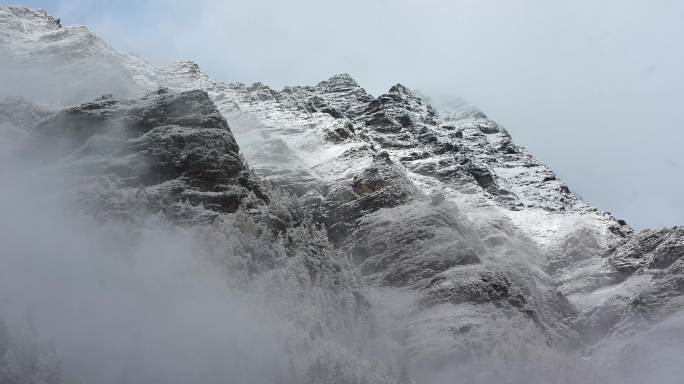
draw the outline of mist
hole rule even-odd
[[[304,228],[289,228],[289,248],[267,228],[260,226],[243,212],[220,214],[208,221],[176,220],[169,214],[135,203],[145,188],[137,184],[126,201],[126,188],[109,182],[117,176],[96,165],[103,157],[110,161],[122,152],[118,146],[125,139],[121,124],[98,121],[84,128],[87,143],[75,140],[69,126],[57,126],[58,135],[47,135],[35,124],[59,111],[54,106],[33,104],[20,98],[2,100],[0,119],[0,266],[0,381],[10,383],[216,383],[312,383],[338,376],[384,377],[388,374],[370,356],[393,361],[382,338],[369,335],[368,310],[349,267],[328,246],[327,237]],[[327,272],[313,283],[305,256],[293,244],[297,232],[303,247],[315,247],[317,262]],[[40,86],[40,78],[12,83],[3,93],[24,95]],[[290,195],[272,192],[272,210],[286,210]],[[88,94],[69,88],[67,96],[86,101]],[[123,212],[111,212],[106,198],[112,198]],[[52,78],[55,83],[69,81],[69,76]],[[95,143],[98,149],[92,154],[86,148]],[[324,284],[341,284],[333,291]],[[59,91],[45,96],[60,97]]]
[[[59,368],[65,382],[103,383],[145,382],[150,383],[265,383],[286,382],[289,367],[286,339],[287,325],[270,311],[258,295],[236,290],[225,270],[199,241],[195,229],[179,227],[160,216],[151,215],[136,224],[126,221],[96,220],[79,206],[74,194],[74,177],[57,165],[48,165],[18,156],[7,156],[12,151],[5,151],[0,169],[0,213],[0,317],[12,338],[24,343],[33,343],[54,354],[53,370]],[[43,370],[52,367],[47,362],[37,363]],[[25,362],[35,358],[27,355]]]

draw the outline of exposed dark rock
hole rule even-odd
[[[659,230],[643,230],[627,240],[610,256],[610,260],[616,269],[624,273],[630,273],[643,268],[656,268],[660,269],[667,268],[684,255],[684,227],[675,227]]]
[[[335,118],[340,118],[344,115],[334,107],[330,105],[327,101],[320,96],[313,96],[307,100],[304,105],[305,109],[310,113],[317,112],[327,113],[328,114]]]
[[[499,133],[500,129],[496,123],[489,121],[487,123],[483,124],[479,124],[478,127],[480,131],[486,134],[490,134]]]
[[[177,93],[162,88],[140,99],[121,100],[108,97],[65,110],[38,125],[34,131],[47,156],[57,159],[68,156],[76,174],[91,177],[91,182],[106,179],[119,188],[138,189],[160,200],[150,202],[150,208],[174,212],[170,207],[184,202],[213,211],[234,212],[250,194],[263,201],[267,198],[241,158],[238,146],[225,120],[204,91],[193,91]],[[101,204],[113,197],[105,192],[97,198]]]
[[[336,125],[331,129],[326,132],[326,139],[331,142],[336,143],[340,143],[350,139],[355,136],[355,131],[354,127],[352,123],[347,121],[342,124]]]
[[[328,104],[320,111],[328,113],[335,118],[345,116],[350,117],[354,117],[361,113],[359,106],[369,102],[372,98],[349,74],[339,74],[331,78],[316,85],[315,89],[323,93]]]
[[[416,152],[411,152],[410,154],[399,159],[403,162],[406,161],[412,161],[416,160],[423,159],[430,157],[432,155],[428,152],[420,152],[422,153]]]
[[[335,242],[339,242],[347,235],[349,230],[357,219],[382,208],[395,207],[421,196],[420,192],[409,182],[405,174],[397,164],[393,163],[386,153],[380,153],[374,159],[371,165],[355,176],[350,185],[341,185],[333,189],[327,194],[324,206],[326,213],[326,223],[329,228],[331,237]]]
[[[417,137],[418,141],[423,144],[434,144],[438,142],[438,140],[435,134],[426,129],[422,129],[418,136]]]
[[[437,148],[434,152],[437,155],[439,155],[447,153],[453,153],[458,152],[458,146],[455,144],[448,142],[442,142],[438,143]]]
[[[488,169],[474,165],[475,164],[470,164],[467,168],[468,171],[473,177],[479,186],[480,185],[484,190],[489,187],[495,185],[494,177]]]
[[[477,266],[458,268],[437,276],[430,280],[426,287],[428,300],[434,303],[446,301],[455,304],[466,302],[483,303],[505,300],[514,306],[522,308],[526,303],[521,289],[512,280],[509,274],[493,266],[477,265]]]

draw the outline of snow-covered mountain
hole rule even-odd
[[[184,61],[159,69],[134,56],[117,52],[84,27],[67,27],[45,12],[16,7],[0,7],[1,96],[13,96],[0,104],[0,132],[3,145],[37,151],[79,181],[73,188],[80,204],[101,220],[159,212],[174,223],[201,228],[222,223],[221,231],[233,233],[229,275],[243,282],[239,289],[287,292],[277,312],[293,324],[291,382],[321,383],[449,383],[456,375],[472,382],[504,381],[565,382],[630,379],[643,370],[658,369],[655,356],[670,356],[672,349],[659,350],[647,341],[665,333],[682,337],[681,309],[684,304],[684,230],[679,227],[635,233],[625,222],[585,203],[549,169],[524,148],[515,144],[507,131],[476,108],[461,103],[436,110],[418,93],[398,83],[379,97],[368,94],[349,74],[339,74],[315,85],[274,89],[262,84],[227,83],[209,78],[194,62]],[[646,368],[624,370],[625,356]],[[269,236],[245,229],[245,221],[263,229]],[[654,349],[644,356],[632,350],[643,346]]]

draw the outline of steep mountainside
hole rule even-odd
[[[21,95],[31,99],[68,105],[79,102],[83,102],[107,93],[113,93],[125,96],[138,95],[141,89],[152,90],[158,81],[157,70],[137,57],[117,52],[83,26],[62,27],[59,19],[51,16],[44,12],[18,7],[0,6],[0,64],[3,69],[0,79],[3,84],[0,96],[6,96],[9,89],[21,89]]]
[[[205,92],[198,90],[177,94],[162,88],[138,100],[118,100],[106,95],[95,101],[62,111],[38,124],[33,131],[35,143],[31,143],[32,150],[36,145],[45,158],[70,156],[79,160],[70,164],[81,177],[91,177],[97,180],[89,192],[96,196],[97,206],[104,206],[107,214],[126,215],[132,206],[131,195],[139,202],[144,194],[147,203],[154,206],[146,209],[160,210],[177,219],[185,218],[196,221],[203,212],[186,212],[186,203],[219,212],[235,212],[250,197],[256,202],[266,198],[241,158],[238,147],[225,121]]]
[[[0,144],[36,152],[74,177],[77,201],[98,219],[131,218],[142,212],[160,214],[178,224],[217,229],[234,236],[213,245],[241,244],[231,253],[226,274],[241,281],[239,289],[287,292],[277,311],[297,330],[290,339],[292,356],[291,382],[389,383],[440,382],[457,373],[480,383],[506,376],[511,383],[526,378],[543,382],[559,370],[578,365],[591,381],[597,369],[621,364],[622,356],[660,326],[681,333],[680,315],[684,301],[684,231],[679,227],[635,233],[625,222],[586,204],[547,167],[514,141],[506,130],[474,107],[459,105],[437,111],[415,92],[398,83],[376,98],[345,73],[313,85],[274,90],[263,84],[226,83],[210,79],[194,62],[178,62],[166,68],[156,68],[135,57],[117,52],[83,27],[65,27],[47,13],[16,7],[0,7],[0,48],[4,96],[19,95],[0,103]],[[558,365],[540,368],[539,361],[558,361]],[[538,376],[528,376],[530,367],[539,368]],[[483,366],[493,376],[481,376]]]

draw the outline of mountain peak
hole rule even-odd
[[[192,74],[200,74],[202,73],[201,69],[199,65],[193,61],[189,60],[181,60],[173,63],[169,66],[169,70],[173,70],[179,73]]]
[[[4,6],[0,5],[0,23],[8,26],[12,29],[22,32],[46,31],[55,30],[62,28],[60,19],[50,15],[44,10],[40,9],[36,10],[18,6]]]
[[[390,94],[396,95],[401,97],[404,98],[410,97],[411,98],[418,98],[418,96],[411,90],[405,86],[401,84],[397,83],[397,84],[391,87],[388,92]]]
[[[358,84],[349,73],[340,73],[332,76],[326,81],[333,82],[347,82],[345,83],[352,82],[358,85]]]
[[[163,72],[162,81],[163,85],[176,89],[187,90],[207,88],[211,83],[207,75],[203,72],[198,64],[193,61],[187,60],[181,60],[173,63],[164,69]]]
[[[332,76],[328,79],[320,82],[317,86],[318,88],[351,89],[355,88],[362,89],[358,83],[352,76],[347,73],[341,73]]]

